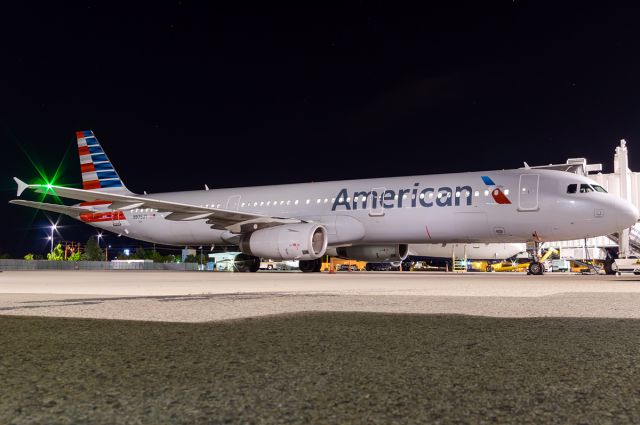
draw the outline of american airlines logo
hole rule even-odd
[[[482,179],[485,184],[491,188],[491,192],[492,196],[496,203],[501,204],[511,204],[511,202],[503,191],[503,187],[496,185],[490,177],[486,176],[482,176]]]
[[[352,198],[346,187],[340,190],[333,203],[331,211],[336,211],[340,206],[346,210],[371,209],[414,208],[419,206],[427,208],[435,206],[441,207],[460,206],[471,206],[473,202],[473,190],[471,186],[458,186],[454,188],[445,186],[438,188],[428,187],[424,188],[420,187],[420,183],[415,183],[413,188],[393,190],[387,189],[379,193],[375,190],[354,192]],[[493,200],[499,204],[512,204],[504,192],[502,186],[498,186],[487,176],[482,176],[483,182],[489,187]]]

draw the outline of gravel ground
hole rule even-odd
[[[0,424],[104,424],[315,423],[332,424],[369,423],[640,423],[640,320],[545,318],[513,319],[460,316],[399,315],[360,313],[315,313],[200,324],[0,316]]]

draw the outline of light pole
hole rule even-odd
[[[55,224],[54,223],[51,227],[51,234],[50,238],[51,242],[51,251],[49,252],[53,253],[54,239],[54,232],[56,229],[57,228]]]
[[[98,233],[97,236],[97,243],[99,249],[100,247],[100,241],[103,236],[103,234],[102,233]]]

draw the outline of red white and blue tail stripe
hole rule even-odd
[[[83,189],[88,190],[104,189],[110,192],[116,192],[131,193],[125,186],[92,131],[76,131],[78,148],[83,185]]]

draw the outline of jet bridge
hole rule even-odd
[[[565,164],[552,164],[540,166],[530,166],[525,162],[523,169],[549,169],[570,172],[580,175],[587,176],[597,182],[609,192],[633,203],[636,207],[640,208],[640,173],[631,171],[628,166],[628,152],[626,140],[622,139],[619,146],[615,149],[613,173],[602,173],[602,164],[588,164],[586,158],[569,158]],[[625,258],[631,255],[640,255],[640,224],[636,225],[629,229],[623,229],[618,233],[601,237],[584,240],[557,242],[550,242],[544,245],[562,248],[560,252],[572,250],[576,254],[581,250],[592,258],[607,259],[607,251],[617,249],[619,257]]]
[[[544,169],[561,171],[574,173],[580,175],[586,176],[594,172],[601,172],[602,168],[602,164],[587,164],[586,158],[569,158],[565,164],[553,164],[538,166],[529,166],[525,161],[523,169]]]

